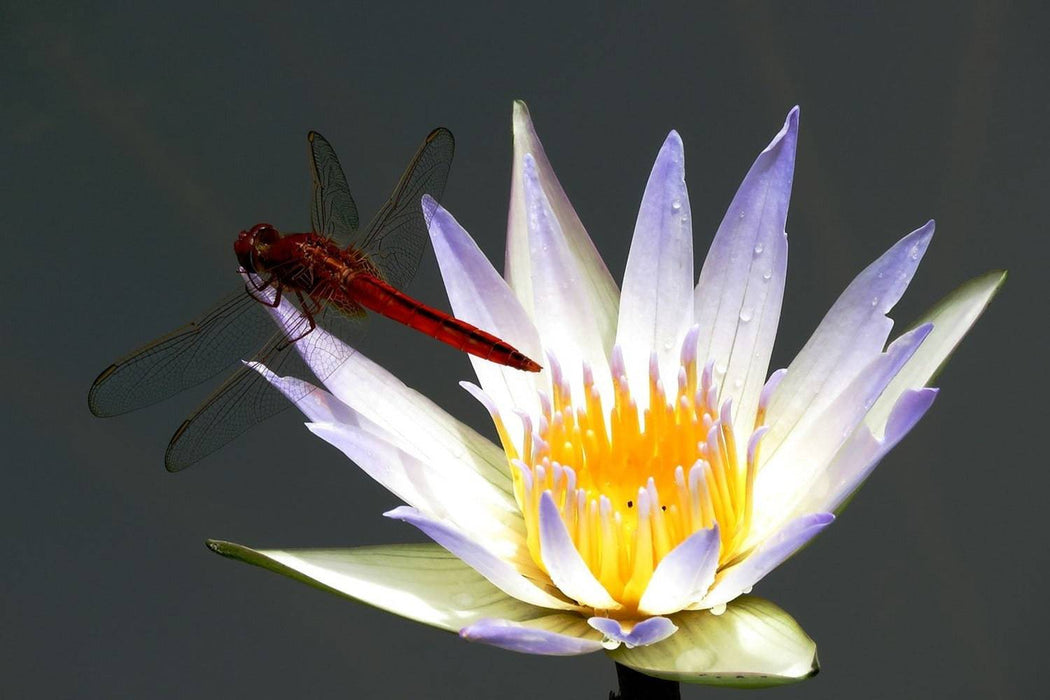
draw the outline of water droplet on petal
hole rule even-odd
[[[764,250],[764,245],[761,243],[759,243],[754,246],[754,252],[755,256],[757,256],[761,255]]]
[[[772,270],[768,270],[764,272],[762,276],[763,280],[767,280],[771,279],[772,275]]]
[[[872,307],[876,307],[878,305],[879,301],[879,296],[878,298],[877,296],[872,298],[871,305]]]
[[[721,615],[725,612],[727,608],[727,604],[721,604],[710,608],[710,613],[717,616]]]
[[[748,323],[752,318],[752,310],[747,308],[742,309],[739,315],[739,318],[742,323]]]
[[[674,199],[671,204],[671,206],[672,210],[678,212],[681,208],[682,204],[680,200],[678,199]]]

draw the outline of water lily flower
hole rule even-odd
[[[938,394],[927,384],[994,295],[1004,274],[991,272],[964,285],[887,345],[893,323],[886,315],[901,297],[932,239],[933,221],[905,236],[859,274],[844,291],[789,367],[768,373],[781,308],[787,261],[786,225],[798,130],[797,107],[748,171],[712,242],[697,282],[693,270],[692,230],[682,139],[672,130],[660,149],[644,190],[621,288],[614,282],[555,176],[523,102],[514,104],[514,157],[505,274],[501,276],[451,214],[428,199],[431,235],[454,314],[510,342],[547,367],[536,376],[470,357],[479,382],[463,384],[490,413],[500,442],[495,445],[359,353],[299,403],[312,432],[336,447],[407,504],[385,514],[421,529],[434,543],[336,550],[259,550],[212,540],[214,550],[476,641],[531,654],[572,655],[604,650],[621,664],[665,679],[718,684],[767,685],[807,678],[816,671],[815,643],[784,610],[749,593],[767,574],[823,531],[884,455],[914,427]],[[334,340],[319,329],[298,344],[308,362]],[[301,381],[268,375],[279,388]],[[279,320],[294,312],[286,305],[276,311]]]

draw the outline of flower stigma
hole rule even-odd
[[[611,407],[606,407],[589,366],[582,367],[585,405],[574,404],[570,384],[556,358],[548,356],[552,393],[540,395],[540,416],[536,422],[520,413],[524,428],[519,450],[496,409],[488,406],[511,465],[515,497],[526,523],[528,549],[533,560],[544,572],[540,533],[540,499],[549,491],[577,551],[591,572],[623,609],[609,612],[617,617],[633,617],[655,569],[666,555],[696,531],[717,527],[720,541],[719,570],[748,555],[756,467],[766,404],[783,372],[774,373],[762,394],[754,424],[741,431],[733,422],[731,400],[719,401],[718,367],[713,361],[700,368],[696,352],[699,329],[695,325],[684,337],[674,393],[669,396],[660,375],[655,353],[650,358],[645,409],[639,410],[638,388],[630,386],[621,349],[614,347],[610,369],[613,389]]]

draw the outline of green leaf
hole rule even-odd
[[[466,564],[436,544],[411,544],[376,546],[346,549],[257,550],[230,542],[208,539],[207,546],[216,553],[284,575],[319,589],[340,595],[431,626],[454,632],[483,618],[499,618],[514,621],[527,621],[549,615],[551,611],[524,603],[507,595]]]
[[[814,676],[819,670],[815,643],[789,614],[769,601],[751,596],[743,596],[730,603],[723,615],[714,615],[708,611],[688,611],[669,616],[680,629],[666,640],[653,645],[629,649],[622,647],[608,653],[617,662],[652,676],[681,682],[740,687],[764,687],[796,682]]]

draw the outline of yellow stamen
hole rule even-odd
[[[659,561],[694,532],[719,525],[721,547],[719,558],[721,567],[740,557],[751,526],[754,482],[757,462],[766,395],[760,403],[756,424],[735,427],[729,402],[718,404],[719,390],[712,365],[697,367],[694,333],[688,334],[683,351],[683,361],[668,389],[660,376],[657,360],[653,357],[644,395],[648,405],[641,412],[628,382],[619,350],[613,351],[611,407],[604,403],[588,367],[583,370],[582,406],[574,403],[571,385],[554,359],[550,359],[551,395],[540,395],[540,416],[522,416],[523,436],[517,449],[498,413],[493,410],[494,423],[511,462],[515,496],[525,518],[529,553],[542,570],[539,535],[539,505],[541,493],[549,491],[560,510],[568,532],[589,569],[624,609],[618,614],[627,617],[634,613]],[[739,436],[750,438],[743,445]]]

